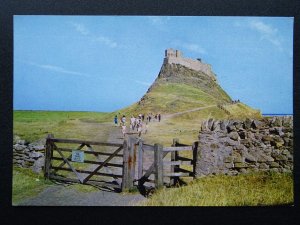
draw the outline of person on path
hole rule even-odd
[[[134,130],[136,123],[136,118],[132,115],[131,119],[130,120],[130,129],[133,130]]]
[[[137,131],[138,131],[140,124],[141,119],[138,118],[137,117],[135,122]]]
[[[122,126],[122,131],[123,137],[124,139],[126,132],[126,127],[125,123],[123,124],[122,124],[121,128]]]
[[[144,129],[144,134],[146,134],[148,130],[148,122],[146,122]]]
[[[124,114],[121,120],[122,125],[126,125],[126,118]]]
[[[118,124],[118,119],[117,115],[115,115],[114,119],[114,123],[116,127]]]
[[[140,137],[143,129],[143,124],[141,120],[140,119],[137,130],[138,134],[139,138]]]
[[[160,123],[161,118],[161,114],[158,114],[158,119]]]

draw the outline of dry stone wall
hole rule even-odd
[[[13,164],[16,166],[26,168],[32,168],[33,172],[39,173],[41,172],[44,165],[44,155],[45,143],[45,139],[43,139],[33,143],[27,143],[23,140],[22,140],[17,136],[14,137],[13,152]]]
[[[262,171],[289,172],[293,171],[293,116],[286,116],[284,117],[279,117],[265,118],[261,120],[256,120],[246,119],[245,121],[231,120],[224,120],[220,121],[211,119],[201,123],[201,130],[199,134],[199,146],[197,155],[196,176],[201,176],[219,174],[236,175],[240,173],[247,173],[251,171]]]

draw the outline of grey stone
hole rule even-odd
[[[42,172],[43,167],[44,165],[44,161],[45,161],[44,157],[42,157],[35,161],[32,168],[33,172],[38,173]]]
[[[229,136],[231,139],[236,141],[240,139],[238,138],[240,138],[238,133],[236,132],[231,132],[229,135]]]
[[[237,162],[235,163],[234,164],[234,168],[246,168],[249,166],[245,163],[241,162]]]
[[[270,168],[277,168],[281,166],[276,162],[272,162],[268,165],[270,165]]]
[[[24,140],[19,140],[15,142],[20,145],[25,145],[26,143],[26,141]]]
[[[251,125],[252,128],[255,129],[259,129],[263,127],[264,125],[264,123],[258,120],[253,120],[252,124]]]
[[[270,170],[271,172],[275,172],[278,173],[279,171],[279,169],[277,168],[271,168]]]
[[[238,171],[242,174],[246,174],[250,172],[246,169],[244,168],[242,168]]]
[[[245,139],[247,136],[247,134],[245,130],[240,130],[238,131],[238,135],[239,135],[241,139]]]
[[[18,136],[16,135],[14,135],[13,138],[13,144],[15,144],[20,140],[22,139]]]
[[[27,147],[24,145],[16,144],[12,147],[17,151],[21,151],[25,149]]]
[[[32,158],[39,158],[44,156],[44,154],[39,152],[31,152],[29,156]]]
[[[233,132],[231,131],[236,131],[237,130],[235,126],[233,125],[228,125],[227,128],[228,133]]]
[[[244,162],[244,160],[240,154],[236,152],[233,154],[233,162],[236,163],[240,163]]]
[[[257,162],[272,162],[275,160],[270,156],[266,155],[262,153],[260,153],[257,158]]]
[[[273,158],[277,161],[287,161],[288,160],[287,156],[279,154],[271,154]]]
[[[207,123],[207,126],[208,130],[212,130],[212,128],[214,121],[212,118],[210,118]]]
[[[267,169],[270,167],[265,163],[260,163],[259,165],[259,169]]]
[[[274,119],[272,121],[272,125],[276,127],[278,127],[282,126],[282,118],[280,117],[274,117]]]
[[[215,131],[220,131],[221,130],[220,127],[220,121],[216,120],[216,122],[215,120],[212,126],[212,130]]]
[[[293,120],[291,116],[285,116],[284,118],[283,116],[282,124],[283,126],[288,127],[293,125]]]
[[[248,162],[256,162],[257,161],[256,157],[253,157],[255,156],[248,154],[250,153],[244,153],[245,161]]]
[[[243,125],[244,124],[243,128],[244,127],[246,129],[250,129],[251,128],[252,120],[248,118],[244,121]]]

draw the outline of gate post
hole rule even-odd
[[[139,141],[138,154],[138,181],[139,179],[138,183],[140,184],[138,184],[140,187],[141,183],[140,179],[141,179],[143,175],[143,141],[140,137]]]
[[[44,171],[44,175],[45,179],[49,179],[50,177],[51,158],[51,157],[53,153],[53,144],[51,138],[54,138],[54,135],[52,134],[48,134],[47,136],[46,143],[45,154]]]
[[[193,150],[193,156],[192,160],[193,168],[193,180],[196,176],[196,171],[197,155],[199,142],[198,141],[193,143],[193,148],[192,146]]]
[[[155,185],[157,189],[161,188],[163,185],[163,146],[158,144],[155,144],[154,147],[154,156],[155,174]]]
[[[129,179],[128,174],[129,176],[128,168],[129,152],[127,140],[124,140],[123,145],[123,166],[122,183],[122,191],[124,191],[128,189],[129,187]]]
[[[178,152],[176,151],[172,151],[171,154],[171,161],[177,161],[178,159]],[[170,177],[170,184],[171,186],[175,185],[178,181],[178,177],[174,176],[172,177]],[[179,167],[178,165],[171,165],[171,173],[177,172]],[[172,147],[176,147],[177,143],[179,143],[179,139],[175,138],[174,137]]]
[[[135,175],[136,157],[136,151],[137,147],[136,142],[136,138],[132,137],[129,137],[129,142],[128,146],[129,150],[129,161],[128,159],[129,168],[128,173],[129,171],[129,180],[128,178],[129,184],[129,189],[133,188],[133,184],[135,179]]]

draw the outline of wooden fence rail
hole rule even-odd
[[[145,182],[151,182],[155,184],[155,188],[160,188],[164,185],[174,185],[178,183],[181,177],[195,177],[196,159],[197,155],[198,141],[191,145],[180,144],[178,139],[174,139],[171,147],[165,147],[159,144],[150,145],[145,143],[141,138],[134,137],[129,135],[122,144],[91,141],[72,139],[57,139],[51,134],[47,136],[45,152],[45,161],[44,172],[45,178],[85,184],[95,184],[104,183],[109,186],[117,187],[123,191],[132,189],[137,181],[139,186],[143,186]],[[77,169],[72,162],[72,154],[74,150],[83,152],[86,154],[95,156],[97,160],[88,159],[84,159],[83,163],[95,166],[91,171],[87,169]],[[112,152],[100,152],[92,148],[96,145],[101,146],[118,147]],[[146,151],[149,155],[153,154],[153,161],[148,168],[144,169],[144,155]],[[100,180],[91,179],[95,176],[112,177],[117,182],[111,183]],[[75,174],[75,178],[69,177],[63,177],[55,173],[60,170]],[[56,145],[61,143],[72,144],[79,144],[78,148],[60,147]],[[192,151],[191,157],[184,157],[180,155],[184,151]],[[123,172],[117,173],[112,171],[108,168],[119,168]],[[110,162],[117,157],[121,158],[122,162]],[[193,169],[190,171],[180,166],[192,166]],[[104,166],[108,171],[104,172],[100,171]],[[99,156],[107,156],[107,159],[100,159]],[[60,162],[58,165],[53,165],[53,161]],[[154,180],[148,178],[154,173]],[[171,169],[168,171],[164,170],[167,168]],[[163,182],[167,179],[169,183]],[[169,153],[171,157],[166,157]],[[53,155],[54,150],[57,154]],[[81,176],[85,173],[85,177]],[[123,180],[120,183],[119,179]],[[64,153],[69,155],[65,156]]]
[[[147,182],[152,181],[148,178],[152,174],[154,174],[154,183],[156,188],[161,188],[164,184],[164,177],[170,177],[170,181],[169,185],[174,185],[179,182],[179,177],[195,177],[196,160],[197,154],[198,142],[196,142],[191,146],[180,143],[178,139],[174,139],[171,147],[164,147],[158,144],[152,145],[154,146],[144,144],[141,140],[139,144],[140,145],[139,149],[138,178],[139,184],[140,186]],[[154,151],[154,159],[152,164],[144,173],[143,166],[143,155],[145,151]],[[192,151],[191,158],[179,156],[179,152],[183,151]],[[182,165],[188,165],[193,167],[192,171],[186,170],[179,167]],[[164,160],[169,152],[171,155],[171,161]],[[170,172],[165,172],[164,168],[170,166]]]

